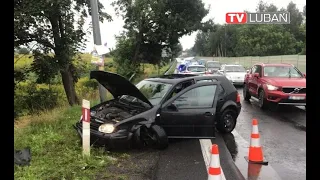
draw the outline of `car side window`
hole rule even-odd
[[[218,87],[218,91],[219,97],[224,95],[225,91],[221,85],[219,83]],[[199,80],[195,83],[208,82],[215,82],[218,80],[214,79],[201,79],[203,80]]]
[[[166,100],[166,101],[173,97],[181,91],[186,88],[196,83],[194,83],[194,80],[193,80],[187,80],[189,81],[182,82],[176,85],[174,89],[170,94]]]
[[[250,71],[250,75],[251,74],[255,73],[256,69],[256,66],[253,66]]]
[[[254,73],[259,73],[260,77],[262,74],[262,70],[261,66],[257,65]]]
[[[177,108],[182,109],[187,109],[204,108],[208,108],[212,107],[216,90],[217,90],[217,85],[205,85],[207,86],[203,86],[197,87],[186,92],[176,99],[173,103]]]

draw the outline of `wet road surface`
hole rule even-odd
[[[257,118],[259,123],[259,130],[261,138],[260,140],[263,148],[263,152],[267,160],[282,179],[299,180],[306,179],[306,116],[304,108],[290,107],[281,107],[277,110],[260,110],[257,104],[257,102],[251,99],[251,103],[243,101],[242,88],[237,88],[239,93],[241,94],[242,102],[242,108],[235,131],[248,142],[250,142],[251,124],[252,118]]]
[[[217,134],[217,138],[211,140],[211,143],[215,143],[219,145],[221,166],[226,180],[249,179],[250,169],[255,172],[260,168],[254,167],[250,167],[243,157],[248,154],[248,150],[252,125],[251,124],[253,118],[257,118],[259,123],[260,139],[264,155],[270,165],[261,168],[259,178],[254,178],[259,180],[280,179],[301,180],[306,179],[306,117],[304,107],[281,107],[277,110],[260,110],[256,101],[251,100],[251,103],[243,101],[242,88],[237,88],[241,95],[242,105],[242,109],[234,132],[222,135]],[[131,180],[141,179],[150,180],[174,180],[178,179],[189,180],[204,180],[208,178],[206,160],[200,141],[195,139],[184,140],[171,140],[168,148],[162,151],[150,150],[141,150],[127,153],[133,157],[137,157],[137,154],[144,154],[135,160],[130,158],[127,162],[123,162],[123,164],[131,163],[135,165],[132,175],[128,178]],[[128,167],[123,171],[128,171]]]

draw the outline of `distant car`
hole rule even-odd
[[[221,66],[220,62],[216,61],[207,61],[205,67],[206,65],[207,71],[214,73],[218,71],[219,69],[220,71]]]
[[[201,65],[190,65],[188,66],[187,66],[185,71],[184,71],[180,73],[187,74],[194,74],[198,75],[207,73],[206,72],[206,70],[205,66]]]
[[[145,145],[160,149],[168,147],[168,138],[194,138],[198,139],[215,138],[215,128],[222,133],[231,133],[236,126],[237,118],[241,110],[240,95],[232,84],[223,76],[203,76],[175,74],[142,80],[136,85],[134,85],[123,77],[114,73],[101,71],[93,71],[89,74],[91,79],[95,79],[109,91],[115,98],[92,107],[90,110],[91,121],[90,122],[91,144],[97,146],[104,146],[109,149],[124,145],[128,147]],[[76,122],[74,126],[81,138],[82,136],[82,122],[83,118],[81,116],[80,121]]]
[[[184,64],[180,64],[177,69],[178,71],[178,73],[182,73],[182,72],[186,71],[186,67],[188,67]]]
[[[242,65],[223,65],[219,71],[220,73],[224,75],[229,79],[232,84],[236,85],[240,85],[240,86],[244,85],[244,81],[246,73],[247,73],[245,69]]]
[[[245,100],[249,101],[251,97],[258,98],[259,102],[259,106],[263,109],[267,107],[271,104],[277,105],[281,105],[306,106],[306,75],[301,73],[294,65],[281,63],[279,64],[270,64],[258,63],[253,66],[249,71],[245,77],[245,85],[243,89],[243,95]]]
[[[206,61],[202,59],[198,60],[199,65],[206,65]]]

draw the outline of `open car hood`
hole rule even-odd
[[[109,91],[113,96],[114,97],[118,97],[123,95],[127,95],[135,97],[148,104],[152,107],[152,105],[148,99],[143,95],[139,89],[125,78],[117,74],[109,72],[101,71],[91,71],[90,74],[90,79],[95,79]]]

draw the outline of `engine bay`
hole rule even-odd
[[[123,120],[131,117],[140,113],[144,111],[143,109],[136,108],[130,107],[130,106],[123,103],[112,101],[114,102],[108,102],[107,104],[103,104],[100,106],[96,108],[91,110],[91,116],[100,120],[104,122],[111,121],[116,123]]]

